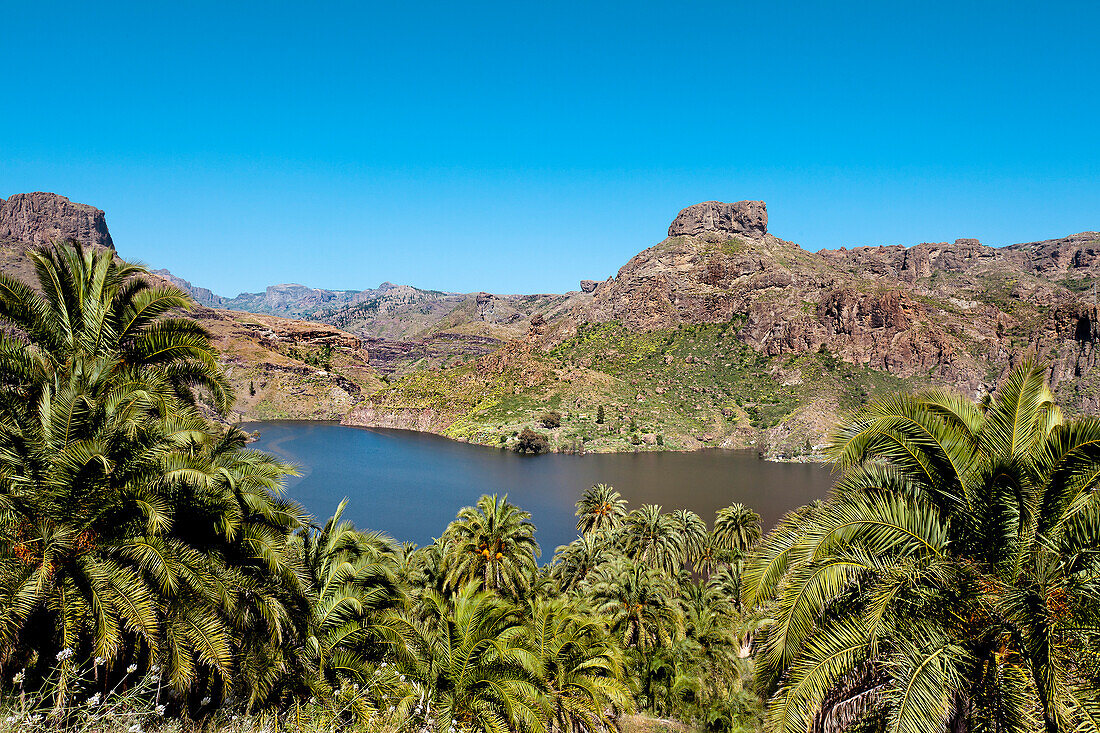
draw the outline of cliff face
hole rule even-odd
[[[454,420],[430,408],[405,407],[393,409],[380,409],[369,403],[364,403],[354,409],[344,417],[341,424],[357,427],[382,428],[410,430],[422,432],[442,433]]]
[[[230,417],[236,420],[289,419],[339,419],[383,385],[370,363],[367,350],[359,338],[346,332],[321,324],[196,306],[190,314],[210,332],[226,373],[234,387],[237,399]]]
[[[744,201],[733,203],[710,201],[687,207],[681,211],[669,227],[668,236],[699,236],[711,232],[734,236],[741,235],[756,239],[762,238],[767,232],[767,217],[766,204],[761,201]]]
[[[92,206],[72,202],[66,197],[51,193],[36,192],[12,195],[8,200],[0,199],[0,239],[7,239],[34,244],[45,244],[57,239],[74,239],[86,244],[113,248],[113,241],[107,228],[103,211]]]

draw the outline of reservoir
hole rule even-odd
[[[259,440],[251,445],[295,464],[303,475],[288,479],[288,493],[323,524],[344,497],[350,498],[345,515],[360,529],[380,530],[399,540],[424,545],[440,535],[461,507],[474,504],[482,494],[507,494],[511,502],[531,513],[544,561],[552,557],[555,547],[576,538],[575,501],[594,483],[612,484],[628,502],[628,510],[649,503],[661,505],[666,512],[681,508],[693,510],[711,526],[716,510],[738,500],[759,513],[766,532],[788,511],[826,495],[833,479],[829,468],[821,465],[765,462],[749,451],[706,450],[702,451],[530,456],[488,447],[461,443],[430,434],[406,431],[356,428],[329,422],[275,421],[244,424],[247,431],[259,431]]]

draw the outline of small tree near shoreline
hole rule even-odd
[[[530,453],[537,454],[544,453],[549,451],[549,442],[546,435],[535,431],[529,428],[525,428],[519,435],[515,450],[520,453]]]

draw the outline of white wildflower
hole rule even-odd
[[[317,701],[316,697],[311,696],[311,699],[310,697],[309,702],[311,705],[315,705],[317,702]]]
[[[352,685],[352,689],[355,691],[357,691],[359,690],[359,686],[357,683]]]
[[[128,733],[142,733],[141,725],[135,723],[128,729]]]
[[[23,671],[22,671],[13,676],[13,684],[21,684],[24,680],[25,676]]]
[[[103,657],[97,656],[94,661],[94,665],[98,667],[104,664],[106,660]]]
[[[63,661],[69,659],[73,654],[73,649],[66,647],[56,654],[56,661]]]
[[[166,706],[162,704],[156,706],[155,711],[158,716],[164,716],[166,711]]]
[[[159,673],[160,669],[159,665],[154,665],[150,668],[150,672],[154,674]]]
[[[203,697],[200,702],[200,706],[206,706],[210,704],[211,702],[211,698],[209,697]]]
[[[128,674],[132,674],[137,671],[137,666],[136,664],[132,664],[127,667],[127,670],[126,670]]]
[[[91,697],[87,701],[87,705],[90,707],[95,707],[99,705],[101,701],[101,695],[97,692]]]

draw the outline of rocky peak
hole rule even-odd
[[[45,244],[57,239],[74,239],[83,243],[113,248],[113,242],[105,222],[104,212],[92,206],[73,202],[66,197],[47,192],[35,192],[14,195],[6,200],[0,199],[0,238],[11,239],[32,244]]]
[[[767,233],[767,214],[766,203],[762,201],[743,201],[732,203],[709,201],[690,206],[680,211],[668,230],[668,236],[697,236],[712,231],[732,236],[737,235],[755,238],[763,238]]]

